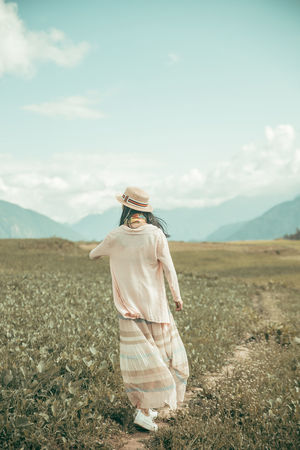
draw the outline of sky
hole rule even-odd
[[[238,195],[288,194],[292,196],[300,192],[300,2],[296,0],[85,0],[53,0],[47,3],[36,0],[0,1],[0,199],[37,211],[61,222],[73,222],[89,214],[99,213],[117,205],[115,194],[124,193],[126,186],[137,186],[147,191],[153,208],[170,209],[181,206],[196,207],[216,205]]]

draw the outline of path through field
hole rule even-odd
[[[218,381],[223,377],[230,377],[233,373],[236,366],[243,364],[247,360],[255,358],[255,350],[256,342],[249,333],[244,338],[241,344],[237,345],[232,356],[228,358],[224,366],[218,372],[205,374],[203,378],[203,387],[193,387],[186,391],[185,400],[181,405],[178,405],[178,410],[188,409],[190,400],[196,396],[198,391],[214,389]],[[259,323],[262,327],[271,323],[282,323],[284,316],[282,312],[277,305],[278,294],[267,290],[263,287],[262,289],[258,289],[253,299],[253,307],[259,314],[261,318]],[[152,432],[145,430],[136,428],[136,432],[126,439],[122,447],[118,444],[117,448],[122,448],[122,450],[141,450],[146,448],[143,442],[150,438]],[[167,408],[159,409],[159,416],[155,421],[160,429],[164,427],[168,427],[167,419],[171,417]]]

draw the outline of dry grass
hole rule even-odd
[[[296,396],[299,392],[298,334],[299,308],[299,261],[288,256],[298,256],[299,242],[272,241],[264,243],[215,244],[169,243],[178,274],[184,305],[182,312],[175,312],[169,289],[168,296],[180,333],[187,350],[191,372],[187,389],[200,389],[186,409],[164,423],[169,425],[163,428],[147,444],[151,449],[248,448],[297,448],[299,411]],[[71,243],[60,239],[38,240],[0,240],[0,363],[0,448],[119,448],[135,430],[132,420],[132,408],[123,389],[118,357],[119,351],[118,322],[113,303],[108,258],[94,262],[88,259],[88,251],[98,243]],[[234,356],[238,345],[245,343],[245,335],[255,348],[255,357],[245,358],[245,366],[235,367],[230,377],[222,377],[213,391],[205,387],[205,375],[220,372],[230,357]],[[269,317],[267,311],[271,309],[273,315]]]

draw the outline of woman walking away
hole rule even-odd
[[[115,197],[123,205],[119,226],[108,233],[104,240],[88,254],[90,259],[96,259],[105,255],[109,256],[112,281],[113,297],[119,320],[120,342],[120,367],[125,389],[129,400],[136,409],[134,422],[146,429],[155,431],[159,428],[153,420],[159,413],[151,408],[160,408],[168,405],[171,410],[176,410],[179,402],[183,403],[189,371],[187,355],[169,306],[165,288],[164,273],[178,312],[183,306],[177,276],[169,249],[166,233],[160,219],[153,215],[148,194],[139,187],[127,187],[124,194]]]

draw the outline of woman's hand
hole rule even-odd
[[[181,300],[177,300],[179,301],[175,301],[176,307],[176,311],[182,310],[183,306],[183,301]]]
[[[140,315],[137,313],[133,313],[127,312],[129,313],[125,313],[126,318],[127,317],[134,318],[140,318]]]

